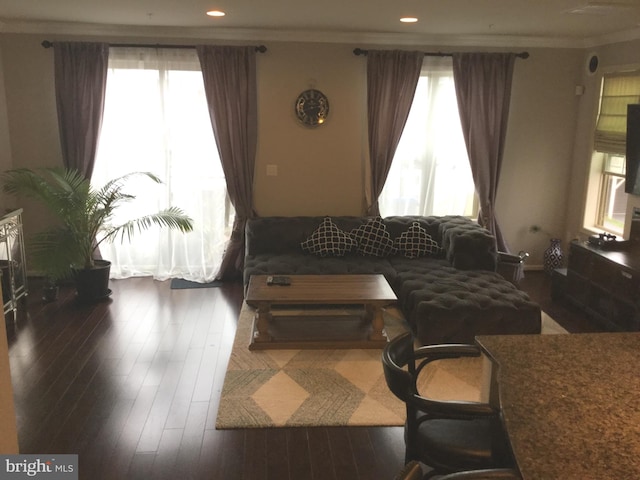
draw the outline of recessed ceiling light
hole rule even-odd
[[[418,22],[418,19],[415,17],[402,17],[404,18],[400,18],[400,22],[407,23],[414,23]]]
[[[211,11],[207,11],[206,13],[208,16],[217,17],[221,17],[225,16],[225,12],[218,10],[209,10]]]

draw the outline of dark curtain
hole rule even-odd
[[[384,186],[398,144],[412,104],[425,53],[409,51],[381,51],[369,50],[367,57],[367,87],[368,125],[371,181],[366,200],[368,215],[379,215],[378,198]]]
[[[201,65],[211,121],[219,152],[226,181],[228,193],[235,210],[235,219],[230,239],[224,254],[217,279],[229,279],[241,276],[244,262],[244,233],[247,220],[255,215],[253,207],[253,185],[254,169],[257,141],[257,108],[255,47],[209,46],[198,46],[197,50]]]
[[[86,178],[91,178],[93,169],[103,115],[108,67],[108,43],[55,42],[53,46],[54,56],[55,87],[60,137],[64,165],[68,168],[78,169]]]
[[[495,204],[501,170],[508,118],[515,53],[455,53],[453,57],[454,79],[461,122],[480,208],[478,222],[496,236],[497,250],[505,252],[509,251],[500,229],[496,216]]]

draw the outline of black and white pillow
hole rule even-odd
[[[396,250],[390,235],[380,217],[376,217],[369,220],[364,224],[352,230],[351,234],[357,243],[357,251],[361,254],[367,256],[383,257],[395,254]]]
[[[334,256],[343,256],[356,247],[356,242],[349,234],[341,230],[338,226],[334,224],[330,217],[325,217],[323,221],[317,229],[305,240],[300,244],[303,251],[317,255],[321,257]]]
[[[418,222],[413,222],[411,226],[404,232],[400,236],[395,239],[394,244],[398,252],[402,253],[406,258],[417,258],[423,256],[439,256],[442,252],[441,248]]]

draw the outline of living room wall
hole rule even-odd
[[[581,83],[585,88],[585,93],[579,105],[577,116],[578,121],[573,151],[572,170],[569,177],[573,180],[568,186],[567,225],[566,238],[583,238],[595,232],[583,229],[585,214],[585,205],[593,145],[593,135],[598,111],[601,81],[603,73],[612,71],[635,70],[640,69],[640,40],[633,40],[606,45],[585,50],[582,66],[582,78]],[[627,195],[627,211],[624,237],[628,239],[631,215],[634,207],[640,207],[640,196]],[[599,58],[598,70],[593,74],[588,73],[586,66],[589,58],[595,55]]]
[[[0,171],[3,171],[11,167],[11,150],[9,136],[9,131],[6,101],[6,94],[4,80],[4,75],[0,75]],[[6,205],[8,201],[4,193],[0,190],[0,206]],[[0,49],[0,66],[3,65],[2,56],[2,52]],[[0,213],[5,213],[1,209]],[[0,72],[2,72],[1,67]]]
[[[255,177],[255,209],[261,215],[320,215],[359,214],[363,211],[364,181],[368,154],[366,130],[366,57],[352,55],[353,47],[394,48],[359,44],[265,42],[269,51],[257,56],[259,132]],[[582,82],[582,69],[585,52],[579,49],[528,48],[530,59],[516,61],[508,135],[498,197],[497,214],[511,249],[529,251],[532,255],[529,266],[542,264],[542,253],[548,243],[548,237],[528,232],[533,223],[562,237],[566,232],[567,192],[571,181],[573,152],[577,115],[582,98],[575,95],[575,87]],[[53,79],[53,52],[39,46],[43,39],[87,40],[91,38],[12,34],[1,34],[0,51],[5,87],[10,149],[1,147],[11,153],[11,161],[2,160],[2,167],[61,165]],[[310,87],[318,88],[328,96],[330,103],[329,119],[325,125],[313,130],[297,124],[293,111],[294,100],[299,93]],[[25,204],[25,228],[28,233],[46,220],[46,216]],[[442,46],[415,45],[397,48],[446,51],[453,50]],[[277,168],[277,176],[267,175],[267,166]],[[146,43],[171,40],[145,38],[138,41]],[[100,38],[106,41],[133,41],[137,39]],[[0,99],[0,119],[3,110],[5,99]]]
[[[524,61],[517,61],[514,74],[509,122],[496,208],[498,218],[507,242],[513,252],[524,250],[531,254],[528,266],[541,266],[543,253],[549,244],[549,236],[544,233],[531,233],[531,226],[536,225],[552,235],[563,239],[566,220],[567,188],[570,181],[571,160],[576,120],[576,112],[581,98],[574,93],[579,78],[582,54],[579,50],[565,49],[530,49],[531,57]]]
[[[366,136],[366,73],[366,58],[353,55],[353,47],[345,45],[269,43],[267,53],[259,58],[258,67],[259,89],[259,140],[255,174],[255,207],[259,215],[360,215],[363,209],[363,161],[366,151],[363,147]],[[328,121],[321,126],[310,128],[298,123],[294,113],[294,105],[297,95],[308,88],[317,88],[328,97],[330,107]],[[276,165],[278,176],[267,176],[267,165]]]

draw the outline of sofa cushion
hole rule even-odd
[[[414,259],[410,259],[401,255],[397,255],[389,258],[389,262],[396,272],[396,276],[393,284],[391,285],[398,298],[398,305],[402,310],[410,311],[415,305],[411,304],[410,297],[411,292],[426,287],[424,285],[439,275],[438,271],[442,271],[446,277],[446,272],[455,272],[447,260],[443,258],[425,256]]]
[[[384,217],[383,221],[392,238],[397,238],[411,226],[415,221],[434,239],[440,243],[440,225],[445,217],[425,216],[408,216],[394,216]]]
[[[444,343],[473,343],[474,335],[509,333],[540,333],[540,306],[531,301],[528,295],[494,272],[486,271],[462,271],[449,266],[437,265],[435,261],[421,262],[418,258],[416,267],[413,272],[408,269],[402,269],[400,263],[394,266],[399,271],[395,281],[396,291],[401,309],[408,314],[407,319],[421,344]]]
[[[449,217],[447,221],[440,224],[440,240],[450,263],[456,268],[462,270],[486,270],[495,271],[497,266],[497,253],[495,237],[487,230],[463,217]]]
[[[356,243],[352,236],[338,228],[332,221],[330,217],[325,217],[323,221],[318,227],[305,241],[301,242],[301,247],[303,251],[317,255],[321,257],[332,256],[343,256],[355,247]]]
[[[297,253],[293,252],[284,254],[265,254],[250,255],[245,258],[244,275],[244,284],[248,285],[249,280],[252,275],[310,275],[333,274],[384,274],[390,284],[395,283],[395,270],[386,258],[385,259],[348,254],[343,257],[319,257],[301,252]]]
[[[436,256],[441,254],[442,250],[441,248],[418,222],[413,222],[411,226],[398,237],[394,241],[394,246],[398,252],[408,258],[417,258],[423,256]]]
[[[357,243],[357,250],[360,254],[365,256],[384,257],[395,253],[395,249],[393,240],[387,230],[385,225],[380,217],[375,217],[370,219],[363,225],[352,230],[351,235]]]
[[[245,232],[245,255],[255,255],[265,253],[276,254],[294,252],[301,252],[301,242],[306,241],[323,221],[325,216],[265,217],[256,217],[248,220]],[[340,216],[332,216],[331,220],[341,231],[348,232],[366,222],[366,217]]]

